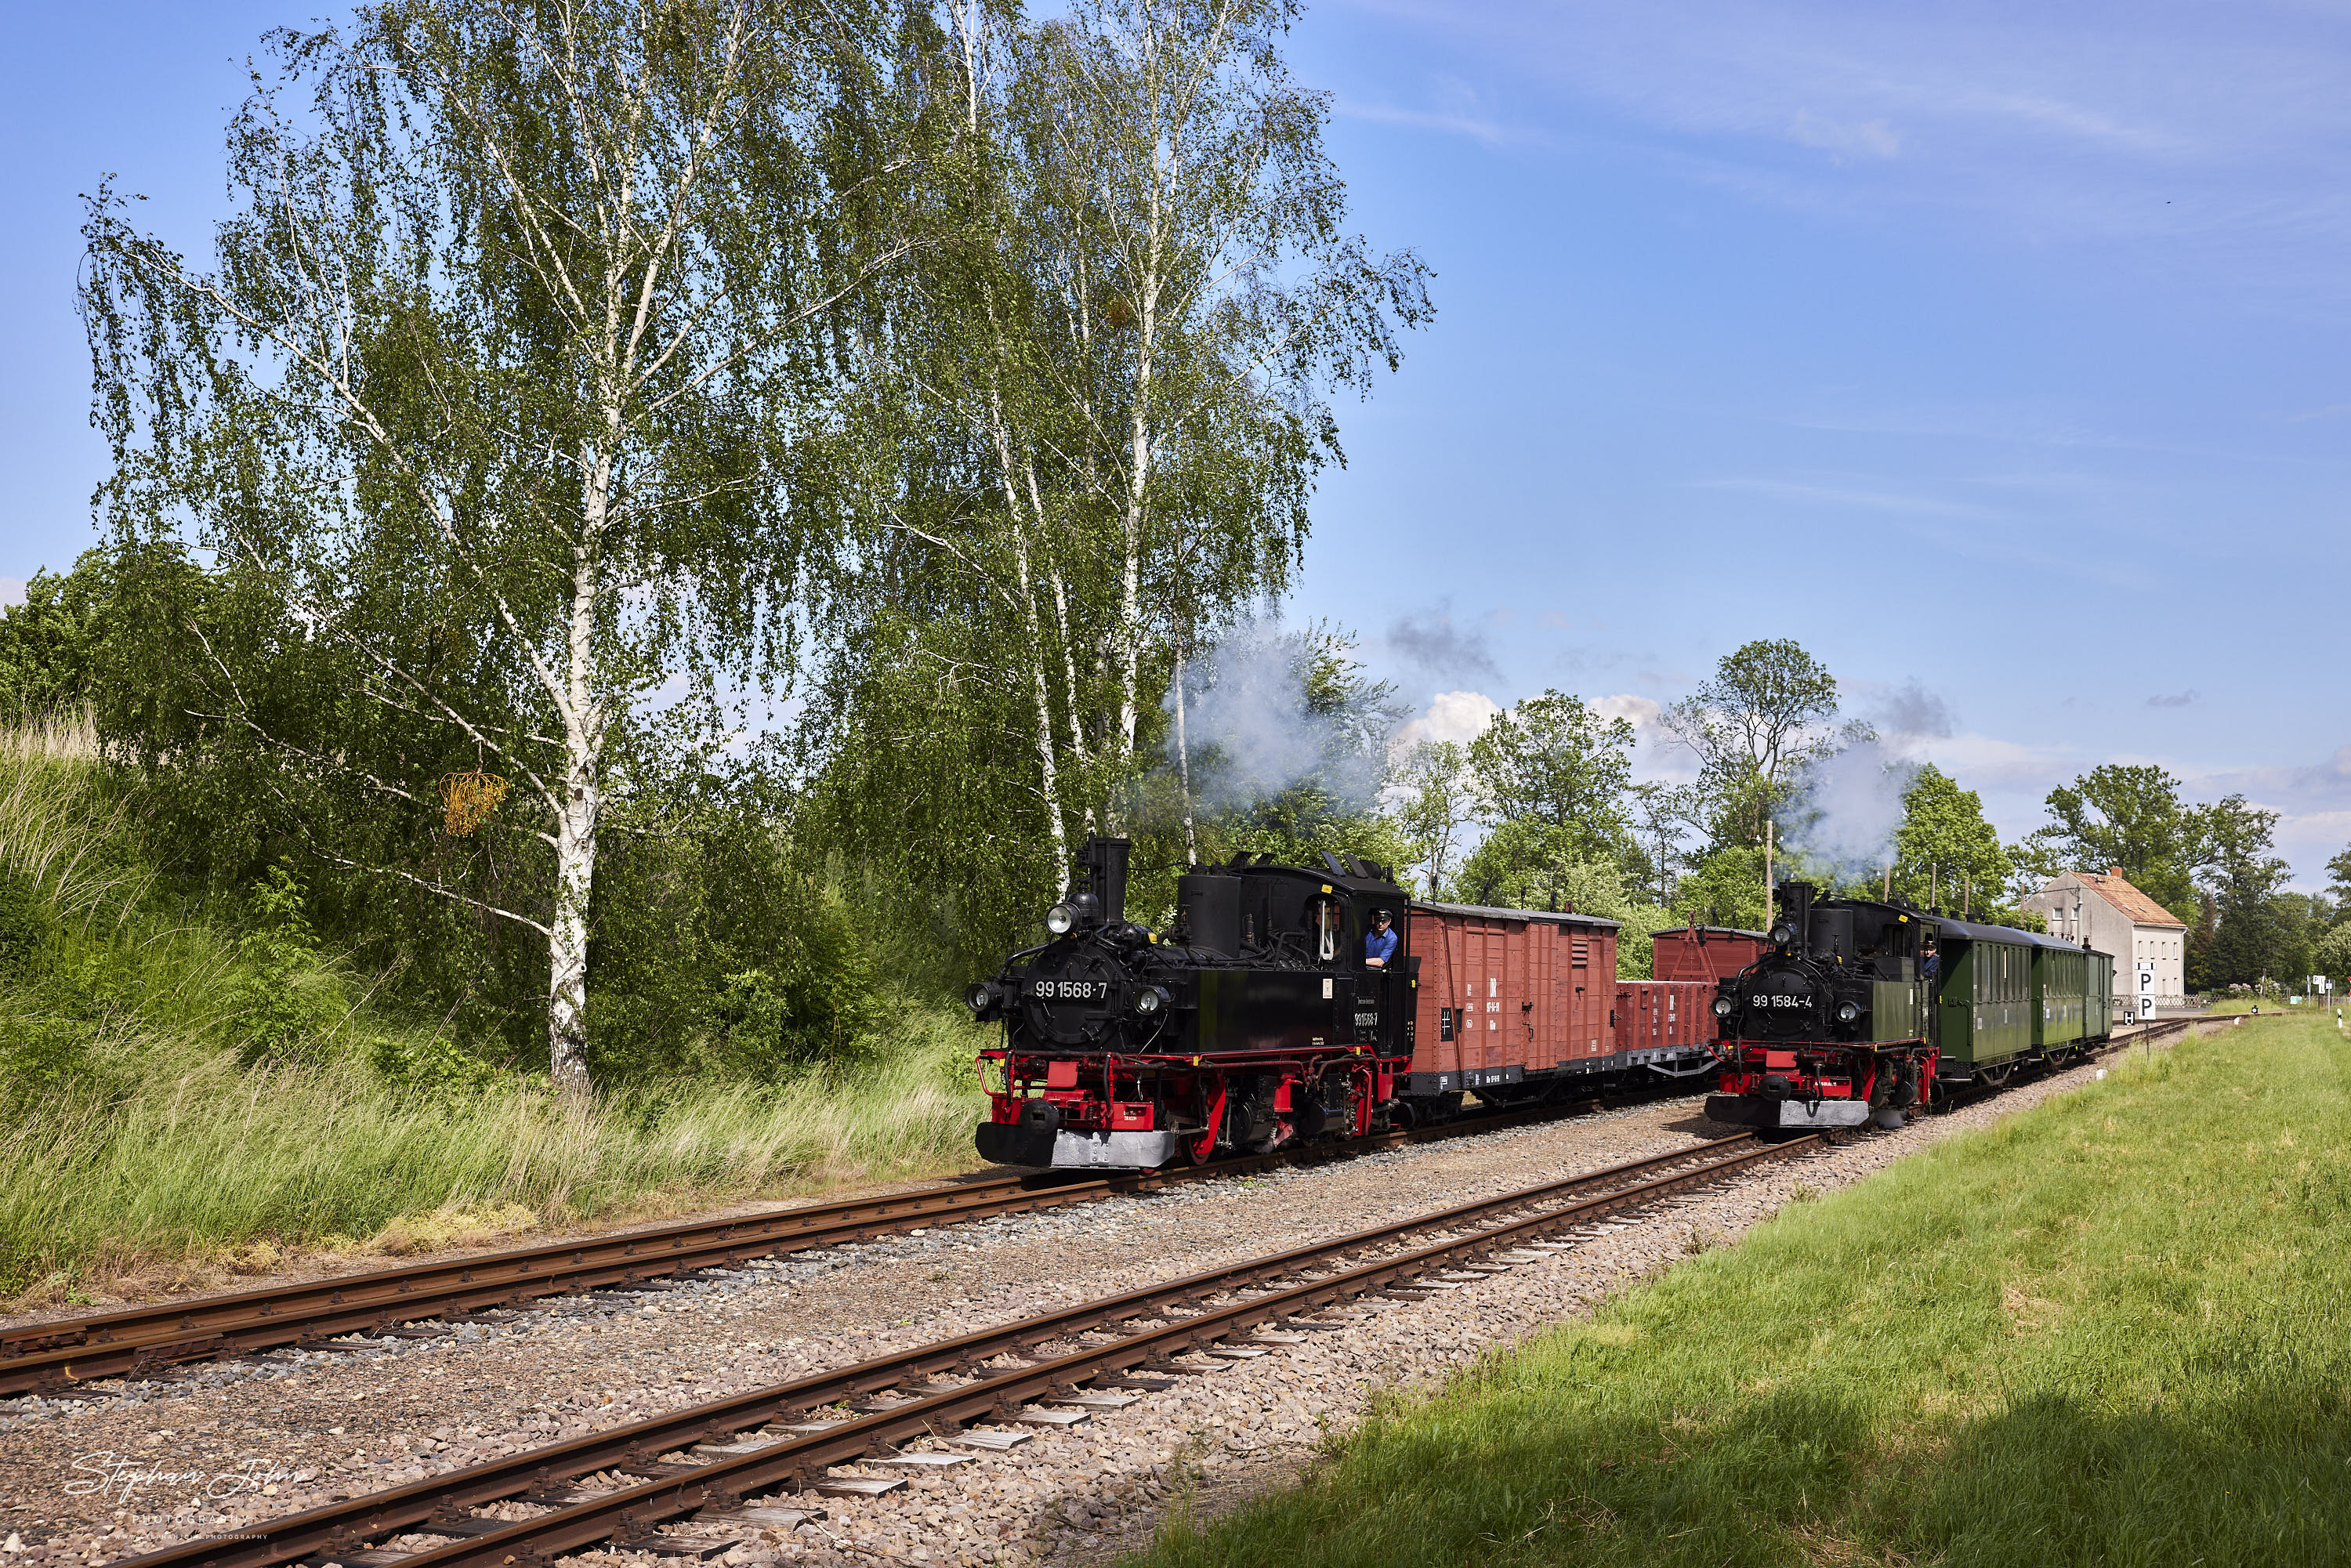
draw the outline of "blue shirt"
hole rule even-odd
[[[1365,939],[1365,958],[1380,960],[1384,964],[1394,956],[1398,942],[1397,934],[1392,925],[1386,932],[1374,930],[1367,933]]]

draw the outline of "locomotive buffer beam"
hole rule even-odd
[[[1728,1124],[1769,1129],[1811,1129],[1858,1127],[1869,1119],[1872,1107],[1861,1099],[1824,1099],[1817,1101],[1789,1098],[1718,1094],[1708,1097],[1703,1109],[1709,1119]]]

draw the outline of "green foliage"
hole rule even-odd
[[[1446,898],[1465,837],[1479,812],[1473,785],[1468,776],[1467,749],[1458,742],[1419,742],[1399,761],[1392,785],[1398,796],[1391,815],[1405,846],[1399,866],[1421,868],[1418,884],[1425,897]]]
[[[0,865],[0,983],[23,985],[39,982],[56,967],[65,928],[51,904],[33,878],[19,870]]]
[[[2338,990],[2346,988],[2346,977],[2351,977],[2351,921],[2332,927],[2317,939],[2313,946],[2314,966],[2310,972],[2327,975],[2336,979]]]
[[[1879,1563],[2002,1564],[2333,1562],[2351,1529],[2351,1424],[2336,1363],[2351,1321],[2351,1260],[2335,1240],[2351,1210],[2351,1095],[2330,1021],[2253,1025],[2220,1040],[2189,1042],[1987,1130],[1947,1140],[1857,1185],[1789,1207],[1731,1247],[1703,1251],[1581,1320],[1485,1359],[1430,1393],[1389,1399],[1304,1482],[1204,1527],[1174,1521],[1140,1563],[1153,1568],[1337,1568],[1340,1564],[1580,1563],[1673,1568]]]
[[[1579,698],[1553,690],[1523,701],[1496,718],[1467,749],[1479,800],[1494,821],[1518,829],[1518,851],[1556,866],[1623,855],[1631,845],[1625,806],[1635,733],[1625,718],[1604,719]]]
[[[2064,868],[2104,873],[2112,866],[2150,897],[2189,921],[2195,907],[2194,872],[2206,860],[2206,830],[2196,810],[2181,802],[2180,781],[2156,765],[2104,765],[2050,793],[2045,802],[2053,821],[2031,838]]]
[[[440,1101],[463,1100],[516,1084],[515,1076],[465,1051],[437,1032],[420,1038],[412,1032],[377,1034],[367,1042],[367,1062],[388,1086]]]
[[[1957,913],[1972,887],[1972,909],[1984,917],[2015,919],[2017,913],[2008,899],[2015,864],[1983,812],[1979,793],[1962,789],[1933,764],[1922,766],[1904,796],[1905,818],[1896,835],[1895,892],[1922,905],[1932,903]]]
[[[2272,852],[2277,812],[2250,807],[2241,795],[2231,795],[2201,813],[2210,859],[2214,867],[2218,923],[2210,947],[2210,983],[2218,986],[2269,980],[2287,980],[2311,972],[2305,907],[2280,896],[2291,867]]]
[[[1761,845],[1721,848],[1708,855],[1678,881],[1671,910],[1677,924],[1695,923],[1760,931],[1769,927],[1764,893],[1764,851]]]
[[[883,1011],[868,951],[837,886],[822,882],[810,886],[809,904],[789,944],[781,947],[771,968],[752,968],[726,975],[714,1009],[716,1040],[733,1071],[753,1076],[771,1073],[783,1065],[844,1058],[861,1034],[879,1022]]]
[[[1762,845],[1766,823],[1786,799],[1791,780],[1804,766],[1832,751],[1839,688],[1828,669],[1791,639],[1755,640],[1721,657],[1712,678],[1664,715],[1664,723],[1698,757],[1701,771],[1697,789],[1707,828],[1716,848]]]
[[[908,34],[931,154],[894,196],[925,243],[876,290],[865,341],[880,371],[857,389],[855,549],[829,563],[840,612],[804,751],[827,841],[880,876],[911,885],[975,966],[1033,933],[1074,841],[1096,829],[1134,837],[1146,879],[1184,860],[1187,806],[1167,703],[1172,679],[1288,588],[1304,538],[1313,477],[1341,453],[1330,397],[1396,363],[1400,332],[1427,317],[1424,267],[1410,255],[1377,257],[1345,229],[1346,189],[1322,144],[1328,105],[1288,77],[1281,5],[1192,6],[1078,5],[1039,23],[979,5],[954,12],[951,38]],[[1202,856],[1245,841],[1290,858],[1380,835],[1351,792],[1273,780],[1262,802],[1217,797],[1191,826]],[[1173,893],[1148,879],[1135,890],[1145,907]]]
[[[0,609],[0,723],[19,724],[38,714],[62,712],[79,706],[88,692],[89,608],[78,579],[38,570],[27,584],[24,603]]]
[[[319,977],[316,936],[304,911],[304,891],[285,868],[275,865],[251,891],[246,904],[250,926],[238,946],[244,972],[229,993],[240,1030],[239,1055],[248,1064],[293,1059],[316,1043],[320,1033],[345,1011],[341,997]]]
[[[833,385],[829,309],[897,252],[837,206],[827,141],[836,113],[887,143],[893,129],[849,106],[871,83],[858,50],[809,52],[785,9],[685,3],[655,11],[604,0],[544,13],[393,0],[318,35],[282,32],[230,131],[227,175],[235,210],[217,228],[208,273],[129,225],[125,203],[104,186],[89,203],[82,301],[97,375],[96,416],[114,452],[101,505],[120,553],[189,540],[212,552],[203,600],[165,624],[183,645],[154,674],[202,724],[195,745],[149,747],[159,767],[248,779],[261,832],[399,879],[546,943],[545,1030],[566,1092],[585,1092],[586,923],[604,817],[656,810],[636,790],[718,753],[735,731],[729,695],[767,686],[791,664],[806,549],[839,514],[832,468],[801,435]],[[448,775],[483,769],[507,789],[494,833],[436,825]],[[876,14],[852,5],[826,23],[875,30]]]

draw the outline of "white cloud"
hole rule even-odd
[[[1538,132],[1504,124],[1471,114],[1416,110],[1352,99],[1342,101],[1336,112],[1343,118],[1396,125],[1468,138],[1492,147],[1520,144],[1546,144],[1549,139]]]
[[[1483,733],[1504,709],[1489,696],[1475,691],[1458,691],[1437,694],[1426,712],[1407,722],[1398,733],[1395,744],[1401,750],[1424,741],[1467,743]]]
[[[1618,694],[1596,698],[1590,704],[1593,709],[1606,719],[1624,718],[1632,723],[1637,734],[1655,734],[1663,712],[1663,706],[1655,699],[1635,694]]]
[[[1589,706],[1605,719],[1624,718],[1633,725],[1635,734],[1634,768],[1636,779],[1678,785],[1696,781],[1698,772],[1697,756],[1663,725],[1664,706],[1656,699],[1637,694],[1621,693],[1593,698]]]

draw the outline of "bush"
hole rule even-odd
[[[246,967],[231,993],[243,1035],[238,1052],[245,1063],[288,1060],[315,1045],[321,1034],[346,1010],[329,978],[320,973],[315,934],[304,912],[303,889],[283,867],[273,867],[248,894],[247,906],[256,925],[238,944],[238,956]]]

